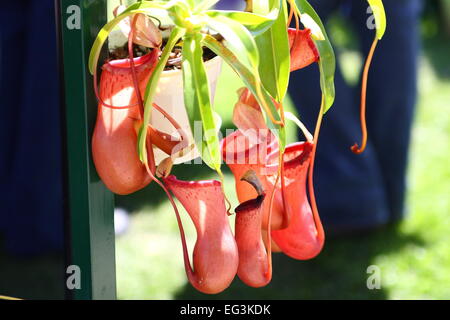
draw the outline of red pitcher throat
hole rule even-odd
[[[317,232],[317,228],[321,222],[319,218],[314,217],[306,193],[306,182],[309,166],[311,161],[313,144],[307,142],[291,144],[287,147],[284,158],[285,176],[285,192],[286,202],[290,206],[284,208],[280,184],[276,186],[272,215],[272,239],[283,252],[293,258],[301,260],[311,259],[321,252],[324,240]],[[241,202],[247,201],[257,197],[256,191],[245,182],[240,181],[240,177],[249,170],[254,170],[268,194],[273,189],[278,171],[278,150],[274,148],[268,148],[266,143],[264,147],[273,152],[266,152],[267,156],[264,161],[250,161],[250,155],[254,154],[258,146],[249,146],[239,131],[226,138],[223,144],[223,153],[226,162],[235,176],[238,197]],[[263,228],[267,227],[267,221],[270,210],[270,197],[266,197],[263,203]],[[288,227],[281,230],[283,219],[287,214],[290,216],[290,223]],[[241,158],[241,162],[236,161]],[[285,210],[290,210],[286,214]]]
[[[137,71],[141,71],[141,69],[146,69],[151,68],[154,63],[156,62],[159,57],[159,53],[158,50],[153,50],[153,51],[143,56],[134,58],[133,60]],[[122,71],[127,74],[130,73],[131,64],[129,59],[121,59],[117,60],[112,60],[106,63],[102,68],[103,70],[107,70],[111,72],[115,72],[116,73]]]
[[[139,109],[133,84],[132,76],[129,66],[129,60],[120,60],[107,63],[103,66],[100,83],[100,98],[106,104],[119,107],[126,107],[122,109],[113,109],[105,106],[100,102],[98,108],[98,113],[92,143],[93,158],[98,174],[107,187],[116,194],[124,195],[133,193],[147,186],[151,181],[144,166],[139,159],[136,149],[137,142],[136,121],[139,116]],[[154,50],[149,55],[135,59],[137,66],[137,74],[141,92],[143,92],[158,58],[158,50]]]
[[[291,72],[304,68],[315,62],[319,61],[319,53],[314,42],[311,37],[311,32],[309,29],[299,30],[293,28],[289,28],[288,33],[291,51]]]
[[[285,196],[287,201],[290,205],[291,215],[291,222],[287,229],[272,231],[272,239],[286,255],[299,260],[306,260],[311,259],[318,255],[323,248],[324,238],[319,235],[317,228],[322,226],[319,218],[313,215],[306,193],[306,182],[312,154],[312,145],[309,143],[293,144],[286,149],[285,158],[285,175],[286,183]]]
[[[245,136],[243,132],[239,130],[223,139],[222,148],[223,158],[235,177],[236,190],[239,202],[242,203],[256,198],[258,195],[254,188],[247,183],[240,180],[247,171],[252,170],[256,173],[267,194],[272,190],[274,181],[273,175],[277,173],[276,168],[268,168],[269,158],[269,154],[278,150],[278,143],[274,135],[268,134],[265,139],[264,135],[249,137]],[[277,191],[273,209],[271,223],[272,229],[279,229],[283,224],[283,207],[282,203],[281,192]],[[263,203],[262,223],[263,227],[267,229],[270,207],[269,195]],[[262,139],[258,144],[257,138]]]
[[[263,240],[261,227],[263,210],[263,203],[266,196],[260,196],[255,199],[242,203],[236,210],[235,233],[236,240],[239,252],[239,260],[238,275],[241,280],[249,286],[257,288],[265,286],[271,281],[272,275],[272,269],[270,260]]]
[[[104,106],[113,109],[130,109],[130,118],[140,119],[140,112],[144,111],[139,109],[139,104],[134,86],[130,59],[122,59],[120,60],[113,60],[106,63],[102,66],[102,72],[99,97]],[[158,48],[149,53],[141,57],[133,59],[141,96],[142,97],[145,91],[147,84],[159,58],[160,52]],[[105,74],[114,78],[104,80],[104,84],[102,87],[102,81]]]
[[[238,249],[229,224],[221,183],[217,181],[208,181],[190,182],[177,180],[173,175],[164,180],[168,188],[175,196],[185,208],[192,220],[195,226],[197,234],[197,239],[193,254],[193,270],[191,266],[181,225],[179,230],[182,234],[186,272],[190,283],[198,290],[207,294],[214,294],[219,293],[226,289],[232,282],[237,272],[238,266]]]

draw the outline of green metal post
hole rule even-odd
[[[78,267],[81,272],[81,288],[73,290],[71,296],[75,299],[116,299],[114,215],[113,217],[114,201],[113,195],[105,187],[97,175],[91,156],[91,139],[97,111],[97,104],[93,89],[92,77],[89,73],[87,64],[90,48],[99,29],[107,22],[107,0],[56,0],[59,18],[64,84],[64,102],[66,146],[67,154],[68,206],[67,227],[70,250],[69,264]]]

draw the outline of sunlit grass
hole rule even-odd
[[[398,251],[376,257],[375,263],[380,265],[388,280],[386,284],[390,298],[397,299],[407,298],[416,299],[450,298],[450,221],[448,217],[450,210],[450,183],[449,148],[450,118],[442,113],[448,105],[450,97],[450,79],[441,79],[435,74],[428,60],[422,60],[419,85],[420,89],[419,107],[416,124],[413,134],[413,147],[410,165],[410,190],[408,200],[410,211],[410,217],[404,222],[399,231],[405,234],[419,235],[424,243],[418,244],[410,244]]]

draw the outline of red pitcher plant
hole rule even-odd
[[[215,1],[140,1],[128,6],[120,6],[114,10],[115,18],[102,28],[92,48],[88,67],[94,76],[94,88],[98,101],[98,114],[92,142],[92,155],[98,174],[105,185],[113,192],[120,195],[131,194],[154,182],[164,190],[174,210],[181,237],[185,270],[189,281],[197,290],[207,294],[217,294],[229,287],[236,275],[246,284],[253,287],[265,287],[272,279],[272,252],[281,251],[293,259],[306,260],[316,257],[323,249],[325,236],[317,208],[313,184],[314,162],[323,115],[333,105],[335,57],[324,27],[311,5],[305,0],[285,0],[279,1],[259,0],[247,1],[247,11],[214,10]],[[290,73],[306,67],[317,63],[321,74],[322,101],[314,134],[310,133],[296,116],[284,110],[283,101],[287,91]],[[212,97],[217,79],[212,79],[221,63],[227,64],[243,82],[237,103],[229,111],[238,130],[221,139],[217,134],[220,130],[220,115],[214,110]],[[218,176],[218,180],[182,181],[171,174],[172,166],[193,149]],[[237,196],[239,203],[235,209],[234,233],[228,220],[233,210],[224,188],[222,162],[226,163],[234,176]],[[169,96],[178,94],[177,105],[167,105],[172,102],[156,103],[159,94],[171,86],[160,86],[162,77],[170,72],[172,81],[183,82],[183,90],[173,90]],[[175,199],[185,208],[195,227],[197,237],[191,258],[189,253],[182,221]],[[288,120],[298,124],[307,140],[287,145],[285,127]],[[97,66],[102,48],[108,37],[110,42],[109,58],[101,68],[101,78],[97,84]],[[381,38],[385,25],[384,10],[377,10],[377,39]],[[174,129],[170,133],[151,118],[155,111]],[[368,0],[372,7],[382,8],[381,0]],[[194,136],[193,129],[199,123],[203,132]],[[166,158],[155,161],[155,151]],[[376,40],[366,67],[367,71],[376,44]],[[295,20],[295,28],[288,27]],[[213,70],[210,61],[215,61]]]

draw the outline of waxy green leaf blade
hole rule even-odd
[[[261,54],[260,60],[259,71],[263,85],[267,90],[271,96],[275,98],[278,102],[282,102],[287,92],[290,74],[290,54],[289,41],[287,33],[287,13],[286,2],[283,0],[281,9],[276,20],[273,24],[271,28],[256,38],[258,49]],[[277,4],[279,0],[262,0],[257,2],[253,2],[253,8],[254,12],[262,15],[267,14],[270,7]]]
[[[220,143],[217,133],[220,128],[217,128],[217,121],[215,121],[215,114],[212,108],[209,84],[206,71],[203,60],[203,52],[201,44],[202,35],[198,33],[189,34],[184,37],[183,50],[183,61],[182,65],[184,89],[184,100],[188,113],[192,130],[195,126],[195,122],[201,121],[203,131],[201,136],[195,134],[194,136],[197,147],[200,152],[205,163],[210,167],[220,173],[221,162]]]
[[[331,108],[334,103],[335,97],[335,87],[334,80],[336,68],[336,61],[334,51],[330,42],[324,26],[320,18],[313,8],[307,0],[295,0],[300,13],[307,13],[320,27],[325,38],[325,40],[319,41],[314,40],[320,56],[319,65],[320,73],[321,77],[320,82],[325,101],[323,113],[325,113]]]
[[[226,45],[230,50],[239,60],[242,63],[250,70],[257,70],[258,68],[260,58],[258,48],[254,39],[249,30],[239,23],[227,17],[219,15],[213,18],[207,16],[205,17],[208,27],[221,34],[226,41]]]
[[[173,48],[179,40],[183,35],[185,31],[179,28],[174,28],[171,34],[161,55],[160,59],[151,75],[146,88],[144,99],[144,114],[143,123],[140,129],[138,139],[138,151],[140,159],[143,163],[148,163],[147,151],[146,149],[147,131],[148,125],[150,122],[151,115],[151,111],[153,106],[153,100],[158,84],[161,74],[164,70]]]
[[[262,15],[248,12],[227,10],[210,10],[205,13],[212,18],[219,16],[224,16],[244,25],[253,35],[253,36],[257,36],[263,33],[269,29],[277,19],[280,10],[280,6],[277,0],[277,5],[266,15]]]
[[[202,42],[203,44],[223,59],[239,76],[246,86],[255,97],[260,105],[266,104],[270,111],[274,116],[275,120],[280,121],[280,117],[277,109],[270,95],[255,75],[244,65],[243,65],[231,51],[221,43],[211,36],[205,35]],[[279,138],[280,148],[283,152],[286,146],[286,133],[285,128],[275,125],[266,115],[266,122],[269,128],[273,133],[273,134]],[[266,111],[262,108],[264,115]]]

